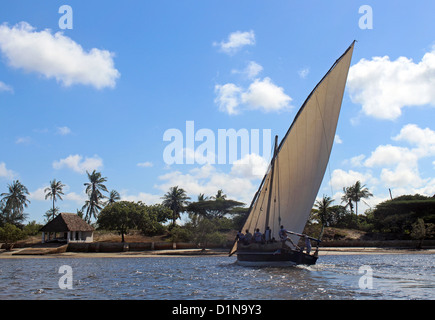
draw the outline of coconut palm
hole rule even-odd
[[[62,195],[64,195],[63,191],[63,187],[66,186],[60,182],[62,181],[56,181],[56,179],[52,180],[54,181],[50,181],[50,187],[48,187],[44,189],[45,195],[45,199],[51,198],[53,205],[51,211],[52,215],[53,220],[57,211],[55,205],[55,201],[58,199],[63,200],[61,196]]]
[[[171,209],[173,213],[172,217],[173,223],[172,221],[172,226],[175,226],[175,222],[179,217],[180,219],[180,214],[184,209],[187,204],[190,197],[188,197],[184,189],[180,188],[177,187],[179,186],[175,186],[170,188],[168,192],[162,197],[163,201],[162,204],[167,207]]]
[[[223,191],[224,190],[220,189],[216,192],[218,193],[214,196],[209,197],[214,200],[225,200],[227,197],[227,195],[223,193]]]
[[[347,202],[348,204],[352,202],[352,201],[355,202],[355,212],[357,216],[358,214],[358,202],[361,201],[365,202],[367,204],[363,199],[366,199],[373,196],[365,186],[366,185],[361,185],[361,181],[357,181],[354,185],[349,187],[343,188],[344,193],[345,193],[343,197],[342,198],[342,202]],[[352,205],[351,208],[352,210]]]
[[[314,210],[322,224],[321,233],[320,231],[319,240],[322,237],[324,228],[331,220],[333,214],[331,210],[331,205],[334,200],[329,197],[324,195],[322,199],[316,201],[314,206],[316,209]]]
[[[19,224],[26,219],[26,215],[24,212],[24,208],[27,208],[30,202],[31,201],[27,199],[27,195],[29,195],[28,189],[17,180],[12,182],[14,183],[8,185],[8,193],[2,193],[0,196],[3,197],[1,201],[2,201],[4,205],[2,215],[2,219],[4,223]]]
[[[97,218],[99,212],[102,208],[103,203],[102,202],[105,197],[102,192],[108,192],[107,187],[103,183],[107,181],[107,177],[102,177],[100,172],[96,172],[96,170],[92,170],[94,171],[90,174],[87,170],[86,172],[88,176],[89,182],[85,183],[86,189],[85,191],[89,199],[85,203],[82,210],[86,210],[85,220],[89,223],[92,217]]]
[[[106,203],[106,206],[115,203],[117,200],[118,202],[121,198],[120,194],[115,190],[111,190],[109,196],[109,197]]]

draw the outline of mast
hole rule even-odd
[[[269,226],[270,212],[270,208],[272,200],[272,193],[274,176],[275,166],[275,162],[277,153],[278,143],[278,137],[276,134],[275,138],[274,151],[273,158],[271,164],[271,174],[269,190],[268,201],[266,215],[265,231],[268,226]]]

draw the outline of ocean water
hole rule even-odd
[[[416,254],[404,255],[366,255],[320,256],[316,266],[301,266],[285,268],[250,268],[237,265],[235,257],[158,257],[136,258],[48,258],[26,259],[0,259],[0,300],[12,299],[41,300],[62,299],[98,299],[102,300],[123,299],[141,299],[214,300],[218,299],[233,300],[243,299],[254,300],[310,300],[411,299],[422,300],[435,299],[435,259],[433,255]]]

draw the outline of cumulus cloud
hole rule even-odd
[[[0,162],[0,178],[5,178],[9,180],[13,180],[16,175],[17,174],[13,171],[6,168],[6,164],[4,162]]]
[[[256,179],[263,178],[267,170],[268,166],[268,162],[262,157],[256,154],[246,154],[242,159],[236,160],[233,164],[231,171],[231,175],[232,174],[239,177],[244,177],[250,179]]]
[[[37,31],[30,24],[23,22],[10,28],[5,24],[0,25],[0,50],[6,58],[10,66],[28,72],[34,72],[42,75],[49,79],[54,78],[65,86],[69,86],[77,84],[89,85],[99,89],[107,87],[111,88],[115,87],[116,81],[120,76],[119,72],[114,66],[113,58],[114,54],[106,50],[102,50],[94,48],[86,52],[77,42],[59,32],[52,34],[50,30]]]
[[[368,156],[362,154],[354,157],[346,162],[364,172],[334,170],[330,184],[337,188],[353,184],[356,180],[367,181],[372,188],[381,185],[386,190],[386,188],[394,188],[395,196],[402,194],[412,194],[417,193],[433,195],[435,188],[435,179],[425,178],[420,171],[421,160],[435,156],[435,131],[428,128],[421,128],[414,124],[408,124],[403,126],[399,133],[390,139],[396,142],[396,145],[390,144],[380,145]],[[376,178],[371,178],[375,171],[376,173]]]
[[[76,172],[82,174],[88,171],[90,172],[94,170],[97,170],[103,166],[103,160],[97,156],[92,157],[83,159],[83,156],[77,154],[75,155],[71,155],[65,158],[58,161],[53,161],[53,169],[59,169],[66,168],[71,169]]]
[[[8,92],[12,93],[14,92],[12,87],[8,85],[1,81],[0,82],[0,92]]]
[[[227,41],[222,41],[218,43],[216,42],[213,43],[214,46],[219,46],[220,50],[228,54],[233,54],[240,50],[243,47],[249,45],[255,45],[255,36],[254,31],[250,30],[252,31],[244,32],[238,31],[231,33],[228,37]]]
[[[435,105],[435,57],[435,46],[431,52],[426,53],[420,62],[416,63],[411,59],[405,57],[401,57],[392,61],[388,56],[380,57],[374,57],[370,60],[363,59],[350,68],[347,85],[352,101],[362,105],[362,109],[365,114],[376,118],[392,120],[397,119],[402,113],[403,107],[409,107],[427,105]]]
[[[121,200],[124,201],[129,201],[138,202],[140,201],[148,205],[152,205],[161,203],[162,200],[160,195],[154,195],[149,193],[141,192],[140,193],[134,195],[130,194],[129,195],[127,190],[124,190],[120,191]]]
[[[215,99],[215,103],[219,105],[219,110],[227,113],[233,115],[239,113],[239,111],[237,108],[241,102],[240,95],[243,89],[232,83],[228,83],[223,85],[215,85],[215,92],[217,96]]]
[[[352,170],[346,171],[341,169],[337,169],[332,172],[331,177],[330,183],[331,187],[335,190],[341,190],[345,187],[352,185],[354,185],[356,181],[361,181],[362,185],[370,182],[372,183],[376,181],[370,173],[363,173]]]
[[[264,112],[276,112],[289,109],[292,98],[284,93],[284,89],[274,84],[268,76],[263,79],[256,79],[246,90],[232,83],[228,83],[224,85],[215,85],[215,92],[217,96],[214,102],[219,105],[219,109],[230,114],[239,114],[241,108],[252,110],[260,110]]]
[[[263,67],[259,64],[253,61],[250,61],[246,67],[246,68],[240,71],[238,70],[232,70],[232,73],[235,74],[241,74],[245,76],[246,78],[250,79],[254,79],[263,69]]]

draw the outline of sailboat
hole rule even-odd
[[[339,115],[355,42],[354,40],[349,47],[333,65],[309,95],[297,113],[294,120],[284,137],[278,145],[278,137],[275,137],[274,153],[267,171],[251,203],[246,220],[238,235],[242,234],[247,231],[251,235],[258,231],[264,235],[259,242],[247,241],[246,235],[242,238],[237,237],[228,255],[237,254],[237,263],[244,266],[290,266],[299,264],[312,265],[316,263],[318,256],[319,244],[321,240],[302,234],[308,219],[326,170],[334,141]],[[312,254],[310,249],[312,240],[316,243],[316,250]],[[298,246],[301,238],[306,245]]]

